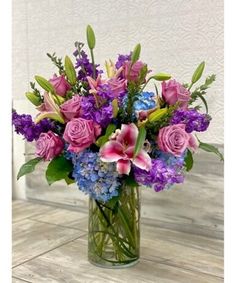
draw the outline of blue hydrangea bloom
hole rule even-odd
[[[93,198],[99,201],[105,202],[109,201],[113,197],[118,195],[118,191],[121,184],[118,177],[118,173],[116,172],[116,168],[115,163],[105,163],[101,161],[99,157],[97,152],[93,152],[88,149],[78,154],[72,153],[66,157],[71,159],[74,165],[74,169],[72,175],[76,182],[80,190],[89,195]]]
[[[142,92],[136,96],[137,100],[134,103],[133,107],[135,112],[143,110],[147,110],[152,109],[156,107],[156,99],[155,101],[156,95],[152,92]]]

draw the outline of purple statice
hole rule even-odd
[[[39,123],[35,124],[32,119],[31,115],[26,114],[18,115],[16,111],[12,111],[12,123],[15,128],[15,132],[24,136],[25,139],[29,142],[31,142],[38,139],[41,133],[46,132],[53,129],[54,128],[53,124],[50,120],[46,119],[41,120]]]
[[[175,166],[168,165],[164,160],[160,159],[152,159],[152,168],[148,171],[135,167],[134,168],[134,175],[135,179],[138,183],[146,186],[153,187],[156,192],[158,192],[168,188],[174,184],[177,183],[181,183],[184,181],[184,177],[182,171],[178,168]]]
[[[171,118],[170,122],[172,125],[175,124],[185,124],[186,126],[186,132],[190,133],[194,131],[201,132],[206,131],[210,123],[211,117],[207,114],[202,114],[197,111],[198,110],[192,109],[185,110],[181,109],[177,109],[179,110],[174,111],[173,115]]]
[[[130,61],[131,59],[132,52],[129,53],[131,54],[125,55],[119,54],[118,57],[117,61],[115,65],[116,68],[118,69],[124,65],[122,64],[126,61]]]
[[[85,52],[85,51],[82,50],[80,53],[80,56],[77,55],[79,55],[78,51],[73,53],[76,57],[76,63],[75,68],[79,69],[78,70],[78,74],[77,76],[78,80],[85,81],[87,81],[87,76],[93,76],[93,64],[89,61],[88,56]],[[95,64],[96,70],[95,69],[96,78],[100,72],[101,74],[102,72],[103,71],[96,69],[99,67],[98,63],[96,66]]]
[[[82,117],[82,118],[90,120],[92,120],[97,123],[102,127],[104,128],[108,126],[108,125],[111,121],[113,117],[113,111],[112,106],[110,103],[106,103],[99,108],[96,107],[95,99],[92,95],[85,97],[84,96],[81,102],[81,107],[83,112]]]
[[[120,185],[121,185],[119,179],[115,163],[106,163],[102,162],[99,156],[99,152],[93,152],[88,149],[78,154],[71,153],[71,159],[74,166],[72,175],[76,182],[80,190],[89,195],[93,198],[99,201],[106,202],[115,196],[118,196]]]

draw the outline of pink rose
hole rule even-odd
[[[114,97],[118,97],[120,94],[124,93],[126,89],[127,81],[124,79],[112,78],[107,81],[107,82],[111,89],[112,93],[112,94]]]
[[[93,143],[96,141],[96,137],[100,135],[101,131],[101,127],[93,121],[92,120],[88,120],[81,118],[75,118],[71,120],[71,121],[67,123],[64,133],[63,137],[69,144],[68,150],[78,153],[82,151],[88,147]]]
[[[36,142],[36,155],[37,155],[44,158],[47,162],[48,161],[50,160],[61,153],[64,147],[64,144],[61,138],[56,135],[51,131],[50,131],[46,133],[41,133],[37,141]]]
[[[68,121],[72,120],[73,118],[77,118],[81,116],[82,113],[81,104],[82,97],[78,95],[74,95],[70,100],[68,100],[65,102],[60,106],[61,112],[62,112],[64,116],[67,120]]]
[[[123,65],[123,75],[127,80],[132,81],[137,81],[139,77],[141,69],[146,65],[140,61],[135,62],[131,68],[131,70],[130,68],[131,62],[129,61],[125,61]],[[130,70],[130,73],[129,71]]]
[[[186,132],[185,129],[185,125],[183,124],[175,124],[177,125],[173,125],[161,128],[158,135],[157,140],[158,147],[164,152],[170,153],[176,156],[181,156],[184,151],[188,148],[195,150],[197,146],[197,144],[196,140],[193,135]]]
[[[53,78],[49,80],[52,85],[53,85],[55,90],[57,94],[61,96],[65,96],[67,91],[71,89],[71,87],[69,83],[68,83],[63,75],[59,76],[58,77],[55,73],[53,77]]]
[[[189,100],[190,100],[190,93],[188,90],[175,80],[168,80],[170,81],[165,82],[167,81],[162,82],[162,96],[165,101],[170,105],[173,105],[177,103],[175,102],[179,102],[181,108],[187,108]]]

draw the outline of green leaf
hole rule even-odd
[[[87,27],[87,41],[88,45],[91,50],[94,49],[96,41],[94,32],[91,26],[89,24]]]
[[[35,79],[40,86],[45,90],[48,92],[55,93],[54,87],[52,85],[49,81],[44,78],[40,76],[36,75],[35,78]]]
[[[64,178],[67,185],[69,185],[75,183],[75,180],[70,178],[70,177],[67,176]]]
[[[105,135],[102,136],[97,139],[96,144],[98,147],[102,147],[109,139],[110,135],[115,131],[116,127],[117,126],[113,124],[109,124],[106,130]]]
[[[201,62],[195,71],[192,77],[192,84],[196,83],[201,77],[205,67],[205,62],[203,62],[205,61]]]
[[[138,62],[138,60],[140,56],[141,49],[141,45],[139,44],[138,43],[135,47],[133,52],[132,53],[131,58],[131,62],[132,66],[137,60]]]
[[[63,156],[59,156],[59,157],[54,158],[49,164],[46,171],[46,178],[49,185],[50,185],[57,181],[64,179],[67,181],[68,181],[68,174],[73,170],[73,166],[72,163]]]
[[[159,73],[151,77],[152,78],[158,81],[162,81],[169,80],[171,77],[171,75],[166,73]]]
[[[199,148],[200,148],[205,151],[207,152],[211,152],[217,154],[215,155],[219,156],[221,161],[225,160],[224,159],[223,155],[220,152],[216,147],[210,144],[201,142],[198,138],[199,144]]]
[[[134,153],[134,157],[137,156],[138,152],[139,153],[143,146],[146,136],[146,130],[144,126],[143,126],[139,128],[139,132],[135,146]]]
[[[127,186],[132,187],[137,187],[138,185],[138,184],[135,180],[133,176],[129,176],[125,177],[124,181]]]
[[[76,72],[73,64],[71,60],[67,55],[65,58],[65,72],[68,79],[71,84],[74,85],[76,84]]]
[[[19,180],[19,178],[25,175],[34,171],[35,170],[35,166],[43,159],[41,157],[37,157],[37,158],[32,159],[21,166],[21,167],[17,175],[17,180]]]
[[[192,154],[190,150],[187,150],[187,153],[185,159],[184,158],[185,163],[186,171],[190,171],[192,169],[193,165],[193,158]]]

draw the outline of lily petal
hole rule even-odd
[[[130,172],[131,168],[131,164],[129,160],[120,159],[119,161],[118,159],[117,166],[117,172],[120,174],[124,174],[128,175]]]
[[[147,171],[149,171],[151,169],[152,165],[151,159],[147,152],[143,150],[141,150],[137,156],[132,160],[134,165],[138,167]]]
[[[123,152],[123,147],[119,142],[113,140],[106,142],[102,148],[101,146],[100,153],[100,157],[103,162],[114,162],[119,160],[120,159],[125,157],[125,155]]]
[[[138,129],[136,125],[132,123],[133,124],[125,125],[127,124],[122,124],[121,128],[121,132],[120,133],[118,137],[117,135],[117,141],[124,145],[134,146],[136,142],[138,134]]]

